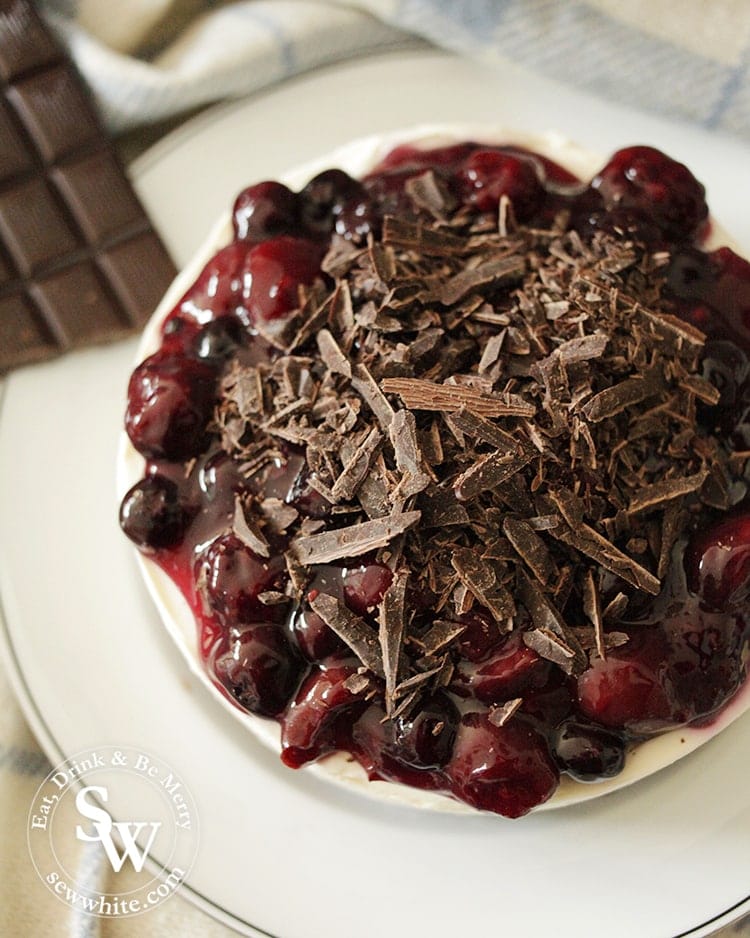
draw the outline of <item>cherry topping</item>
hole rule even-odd
[[[216,537],[201,554],[196,564],[196,583],[202,584],[206,599],[214,614],[228,627],[269,618],[274,607],[265,607],[258,599],[259,593],[281,586],[280,577],[285,568],[283,557],[274,556],[267,560],[257,555],[233,534],[227,534]]]
[[[265,181],[246,188],[236,198],[233,210],[233,221],[236,240],[259,242],[284,234],[293,235],[299,231],[299,211],[297,195],[281,183],[273,181]]]
[[[214,664],[215,674],[224,686],[240,705],[250,712],[266,716],[277,716],[284,710],[297,689],[304,665],[282,630],[275,625],[255,624],[239,632],[232,640],[228,651],[218,657]]]
[[[586,782],[616,776],[623,769],[625,758],[625,748],[623,739],[620,735],[589,723],[571,719],[564,722],[556,729],[553,739],[554,754],[561,769],[577,780]]]
[[[606,211],[616,208],[630,210],[653,222],[668,239],[676,243],[689,241],[697,236],[708,215],[704,187],[695,178],[687,167],[654,148],[645,146],[634,146],[617,151],[590,184],[602,197]]]
[[[279,319],[299,306],[299,286],[311,285],[320,274],[320,264],[322,257],[321,246],[309,240],[282,235],[262,242],[251,249],[247,257],[242,274],[242,301],[248,312],[250,324]]]
[[[160,351],[150,356],[136,368],[131,377],[128,389],[128,403],[125,420],[126,431],[135,448],[144,456],[178,461],[188,459],[206,449],[209,438],[206,426],[213,410],[216,384],[216,373],[208,364],[193,358],[173,356]]]
[[[469,713],[464,716],[460,724],[452,758],[448,764],[446,771],[452,783],[452,789],[457,796],[476,808],[494,812],[513,818],[521,816],[548,799],[558,786],[559,773],[550,755],[544,738],[518,719],[512,719],[501,727],[495,726],[484,713]]]
[[[723,611],[746,601],[750,592],[750,514],[739,514],[695,535],[686,551],[684,563],[690,590],[699,594],[703,602],[708,608],[718,611]]]
[[[487,149],[475,151],[467,160],[459,177],[468,202],[482,212],[493,212],[497,210],[501,196],[505,195],[511,200],[516,218],[520,221],[527,221],[538,211],[544,198],[544,190],[532,161],[522,157]]]
[[[171,480],[161,475],[151,475],[139,481],[128,491],[122,502],[120,512],[120,524],[125,534],[142,550],[146,551],[176,546],[183,538],[191,516],[181,502],[177,485]]]

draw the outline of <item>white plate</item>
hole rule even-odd
[[[135,348],[132,342],[19,371],[7,381],[0,423],[0,584],[6,628],[5,651],[26,712],[52,761],[89,746],[130,743],[155,752],[184,776],[195,797],[202,827],[202,846],[185,893],[249,934],[267,933],[282,938],[403,938],[414,935],[491,934],[625,938],[708,934],[750,906],[750,796],[746,780],[750,757],[750,717],[746,714],[685,761],[623,791],[592,802],[511,822],[489,817],[440,816],[372,803],[303,773],[289,772],[211,699],[176,654],[143,588],[128,545],[115,526],[114,462],[126,382]],[[586,145],[606,152],[628,142],[653,142],[684,158],[707,183],[713,212],[745,244],[750,246],[750,218],[737,195],[746,192],[746,147],[592,101],[509,66],[491,73],[439,53],[414,52],[383,56],[314,73],[257,98],[210,112],[159,146],[136,167],[137,186],[181,265],[197,248],[218,211],[242,185],[305,161],[356,135],[431,120],[492,121],[534,130],[555,126]],[[121,791],[115,809],[129,810],[128,791]]]

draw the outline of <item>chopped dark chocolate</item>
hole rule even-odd
[[[270,536],[288,538],[285,557],[289,581],[283,593],[267,589],[262,602],[302,597],[318,566],[370,557],[394,574],[374,617],[361,618],[332,596],[317,594],[310,605],[358,656],[365,670],[350,686],[380,696],[389,719],[412,712],[426,693],[448,686],[474,616],[488,620],[497,640],[516,629],[526,645],[567,674],[576,675],[625,639],[617,627],[638,591],[657,596],[697,506],[728,504],[745,462],[727,453],[697,420],[698,406],[715,406],[719,392],[702,374],[703,333],[671,315],[662,298],[664,261],[641,245],[598,234],[590,241],[560,229],[523,229],[504,200],[497,223],[460,213],[433,172],[414,176],[405,189],[420,217],[385,217],[382,232],[358,246],[335,237],[322,267],[335,282],[306,291],[270,362],[229,368],[213,418],[226,451],[246,465],[249,479],[302,454],[304,484],[323,504],[312,518],[276,498],[238,504],[232,524],[237,536],[261,555]],[[492,711],[501,726],[522,704],[516,699]],[[419,611],[425,597],[432,621]]]

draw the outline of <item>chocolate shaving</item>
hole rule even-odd
[[[467,268],[443,283],[439,295],[440,302],[446,305],[454,304],[471,292],[478,288],[511,280],[517,280],[523,276],[526,265],[523,257],[517,256],[495,258],[487,261],[473,268]]]
[[[508,516],[503,520],[503,531],[515,550],[539,581],[545,585],[551,581],[556,573],[555,565],[549,550],[544,542],[526,521]]]
[[[452,644],[454,640],[466,630],[466,625],[455,621],[438,619],[434,621],[428,632],[418,639],[412,639],[413,643],[418,645],[425,656],[430,656]]]
[[[613,544],[589,526],[584,524],[575,530],[569,528],[553,529],[553,536],[568,544],[632,585],[653,595],[659,594],[660,586],[658,578],[620,550]]]
[[[530,581],[522,572],[519,576],[519,596],[533,622],[534,629],[523,633],[523,641],[541,656],[560,666],[567,675],[581,673],[587,667],[587,656],[574,634],[566,625],[559,611],[540,589]]]
[[[394,697],[398,698],[409,692],[421,687],[429,681],[429,679],[440,673],[444,665],[444,661],[440,661],[440,663],[426,671],[416,673],[403,681],[394,689]]]
[[[467,501],[481,493],[498,487],[506,482],[529,463],[533,457],[533,453],[529,451],[520,456],[517,452],[497,452],[485,455],[479,459],[455,480],[454,488],[457,498],[463,501]]]
[[[379,608],[379,640],[382,658],[382,667],[385,678],[385,693],[386,713],[390,716],[393,710],[398,674],[399,663],[402,652],[404,631],[406,623],[405,604],[405,596],[409,573],[406,569],[395,573],[392,581],[384,596]]]
[[[400,410],[395,413],[389,429],[389,435],[393,448],[397,468],[403,475],[402,481],[399,486],[400,496],[406,498],[422,491],[431,483],[432,478],[423,468],[424,461],[418,439],[414,414],[409,411]]]
[[[269,497],[262,500],[258,506],[263,516],[265,523],[269,530],[277,534],[285,533],[292,524],[296,521],[299,516],[297,510],[292,506],[287,504],[278,498]]]
[[[346,678],[342,685],[353,695],[360,696],[367,690],[370,685],[370,677],[365,673],[355,673]]]
[[[631,498],[628,507],[628,513],[636,514],[662,506],[666,503],[683,497],[699,490],[708,476],[708,472],[704,470],[687,477],[667,479],[641,487]]]
[[[523,642],[543,658],[550,661],[558,666],[567,674],[574,674],[574,666],[575,652],[567,642],[554,632],[546,628],[536,628],[523,633]]]
[[[368,474],[370,465],[382,442],[383,436],[377,428],[373,427],[348,460],[341,474],[337,479],[331,490],[331,495],[334,502],[350,501],[354,496]]]
[[[603,659],[606,655],[605,636],[603,630],[603,620],[600,595],[596,577],[593,570],[589,568],[586,572],[583,579],[583,612],[592,624],[594,628],[596,650]]]
[[[317,334],[316,339],[321,358],[330,370],[348,378],[352,378],[352,369],[350,360],[345,356],[338,344],[330,332],[326,329],[321,329]]]
[[[461,582],[492,615],[495,620],[506,628],[512,625],[511,620],[515,613],[515,605],[512,597],[498,581],[496,572],[492,565],[480,557],[475,549],[458,548],[454,550],[451,562]]]
[[[597,423],[607,418],[615,416],[629,407],[636,405],[653,396],[662,388],[663,384],[656,375],[643,376],[639,375],[625,380],[596,394],[580,408],[582,414],[592,423]]]
[[[440,221],[444,220],[447,212],[455,208],[456,201],[445,184],[431,169],[421,174],[407,179],[404,185],[404,191],[409,196],[416,207],[430,213],[435,219]]]
[[[360,523],[334,530],[295,539],[291,542],[289,551],[294,558],[306,566],[329,563],[335,560],[356,557],[388,544],[393,538],[415,525],[422,515],[419,510],[393,514],[389,517]]]
[[[380,647],[376,633],[364,620],[354,614],[341,602],[334,597],[323,593],[319,593],[308,600],[312,610],[338,635],[360,660],[363,665],[379,677],[384,678],[384,673]]]
[[[451,415],[449,420],[463,432],[472,437],[502,450],[511,451],[518,448],[518,441],[512,436],[495,424],[476,413],[464,405]]]
[[[488,719],[491,724],[497,727],[503,727],[519,709],[523,703],[523,698],[514,698],[503,703],[503,704],[491,707],[489,712]]]
[[[451,413],[467,407],[480,416],[488,417],[509,416],[533,416],[536,411],[534,405],[511,395],[491,395],[467,386],[438,384],[421,379],[401,378],[392,378],[381,381],[382,392],[399,395],[405,407],[415,410],[440,411]]]
[[[384,430],[388,431],[394,415],[394,411],[367,368],[362,364],[358,364],[353,368],[352,386],[368,405]]]
[[[288,602],[290,598],[287,594],[274,590],[267,590],[258,594],[258,600],[264,605],[280,605]]]
[[[235,508],[232,523],[233,534],[255,553],[265,558],[270,557],[270,546],[261,531],[254,523],[248,520],[240,497],[238,494],[235,498]]]

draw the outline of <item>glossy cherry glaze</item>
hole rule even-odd
[[[496,214],[501,197],[508,196],[518,221],[541,226],[563,212],[585,237],[598,229],[638,237],[672,255],[665,282],[676,312],[709,334],[703,372],[722,391],[719,405],[699,412],[704,424],[740,450],[750,449],[750,264],[725,248],[706,254],[698,247],[708,224],[703,188],[684,166],[647,147],[620,150],[587,186],[548,159],[520,148],[464,143],[431,151],[401,145],[360,182],[335,169],[318,175],[299,194],[271,181],[252,186],[238,196],[234,209],[235,241],[217,253],[163,324],[161,348],[136,369],[130,384],[126,428],[135,447],[147,460],[145,476],[124,498],[120,520],[127,535],[177,583],[198,622],[201,654],[216,684],[243,709],[281,721],[283,762],[295,768],[338,749],[351,752],[371,776],[447,793],[478,808],[517,817],[551,797],[563,771],[584,782],[613,776],[621,769],[629,744],[666,729],[710,719],[736,692],[745,678],[748,638],[747,594],[750,587],[750,511],[741,500],[729,516],[704,517],[688,544],[678,547],[666,587],[638,621],[615,625],[628,639],[592,664],[578,679],[568,679],[523,643],[519,632],[500,636],[486,610],[476,606],[462,618],[452,685],[427,699],[417,712],[385,720],[376,683],[357,689],[358,660],[309,606],[318,591],[334,595],[376,629],[377,606],[391,581],[391,573],[371,556],[314,568],[304,600],[296,605],[286,598],[285,531],[271,535],[269,557],[259,556],[230,531],[237,496],[245,492],[279,500],[300,518],[325,518],[331,506],[308,484],[303,453],[287,446],[263,472],[248,475],[225,453],[208,425],[219,381],[233,359],[249,365],[274,357],[255,327],[281,319],[298,303],[298,286],[326,279],[319,266],[333,232],[360,242],[392,211],[416,212],[406,183],[429,169],[446,192],[469,212]],[[430,597],[412,597],[418,609],[414,632],[430,626]],[[492,717],[499,707],[521,697],[520,709],[507,721]]]

